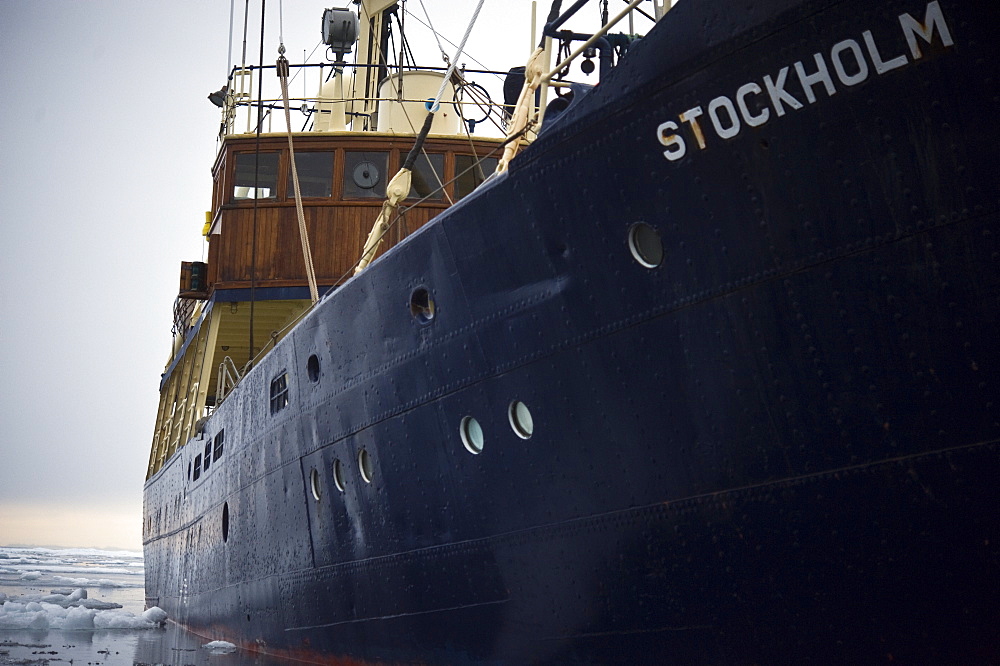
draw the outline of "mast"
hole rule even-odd
[[[379,83],[387,74],[387,55],[389,31],[389,16],[397,10],[398,0],[363,0],[359,9],[360,31],[357,53],[357,64],[363,66],[356,69],[351,95],[353,99],[364,98],[359,102],[354,102],[349,110],[355,114],[364,114],[362,118],[368,118],[367,129],[371,130],[375,129],[378,89]],[[362,129],[352,123],[352,129]],[[364,67],[367,65],[377,65],[374,67]],[[352,118],[359,118],[353,114]]]

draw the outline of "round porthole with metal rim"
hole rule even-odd
[[[360,473],[363,479],[367,483],[371,483],[373,478],[373,467],[370,456],[365,449],[361,449],[358,454],[358,464]]]
[[[663,262],[663,247],[659,232],[652,226],[643,222],[638,222],[629,227],[628,238],[628,245],[633,258],[641,265],[647,268],[656,268]]]
[[[515,434],[522,439],[529,439],[533,433],[533,419],[530,410],[523,402],[515,400],[510,403],[508,410],[508,416],[511,427]]]
[[[312,468],[310,475],[310,487],[312,495],[317,502],[321,499],[320,481],[319,474],[317,468]]]
[[[341,461],[339,459],[335,459],[333,463],[333,478],[336,486],[340,492],[345,492],[345,486]]]
[[[484,434],[482,428],[477,419],[471,416],[467,416],[462,419],[460,426],[460,433],[463,444],[469,452],[476,455],[482,452],[484,444]]]

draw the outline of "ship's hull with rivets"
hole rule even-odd
[[[226,456],[193,485],[185,472],[197,445],[168,462],[146,485],[146,595],[178,621],[209,635],[286,656],[349,663],[876,663],[989,663],[1000,658],[997,600],[1000,596],[1000,385],[1000,216],[998,65],[990,48],[1000,13],[994,4],[951,0],[766,2],[735,6],[684,0],[599,86],[559,117],[509,171],[422,228],[324,301],[247,376],[204,426],[203,439],[225,430]],[[288,372],[288,407],[271,414],[268,391],[274,376]],[[436,305],[432,320],[415,317],[408,300],[425,288]],[[472,453],[460,432],[470,416],[481,426],[482,451]],[[531,413],[531,435],[510,414],[518,401]],[[663,247],[659,262],[635,231]]]

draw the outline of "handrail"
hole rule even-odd
[[[260,90],[255,90],[253,74],[256,70],[275,69],[276,65],[252,66],[234,67],[230,74],[222,103],[223,118],[221,135],[236,134],[237,115],[246,108],[246,133],[254,133],[256,129],[256,119],[252,109],[262,107],[268,110],[284,110],[285,106],[280,94],[265,97]],[[346,110],[354,105],[376,104],[387,99],[380,96],[346,95],[341,99],[332,99],[318,94],[299,97],[289,97],[289,110],[301,111],[307,117],[306,124],[316,114],[325,112],[319,106],[332,104],[345,105],[345,115],[365,118],[369,115]],[[457,99],[447,103],[463,109],[473,107],[490,109],[490,115],[503,116],[504,104],[491,100]],[[455,84],[456,93],[474,82],[464,80],[464,74],[491,74],[505,77],[507,72],[467,69],[458,74],[459,82]],[[385,66],[391,73],[402,72],[435,72],[446,71],[441,67],[404,68],[397,66]],[[304,70],[308,68],[333,68],[331,63],[290,65],[289,69]],[[344,63],[336,65],[337,68],[358,70],[375,67],[370,65]],[[425,98],[404,98],[394,96],[390,101],[405,103],[425,103]]]
[[[242,369],[238,369],[231,357],[226,355],[220,364],[216,388],[216,408],[232,392],[247,374],[270,350],[265,344],[252,359],[248,360]],[[279,331],[271,332],[272,348],[277,346],[279,336],[294,326],[316,307],[316,303],[311,303],[289,321]]]
[[[216,407],[218,407],[228,394],[228,392],[236,386],[242,378],[243,374],[235,365],[235,363],[227,354],[220,364],[217,382],[216,397]]]

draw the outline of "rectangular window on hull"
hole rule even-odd
[[[193,471],[193,480],[198,480],[201,474],[202,456],[200,454],[195,457]]]
[[[224,429],[218,432],[215,436],[214,441],[214,461],[218,462],[221,457],[223,453],[224,447]]]
[[[270,410],[271,414],[275,414],[289,404],[288,392],[287,373],[284,372],[271,381],[270,388]]]
[[[205,444],[204,455],[204,470],[206,473],[209,469],[212,460],[212,441],[210,440]]]

